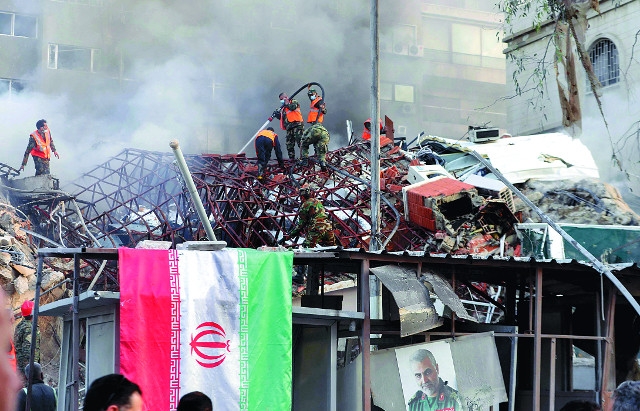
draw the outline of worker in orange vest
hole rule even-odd
[[[17,362],[15,346],[13,339],[13,335],[9,342],[9,347],[8,354],[9,362],[12,368],[16,373],[17,371]],[[13,328],[14,319],[14,316],[12,310],[8,308],[8,312],[9,320]]]
[[[280,144],[277,135],[272,127],[268,127],[268,128],[259,132],[256,136],[255,143],[256,155],[258,159],[258,180],[262,180],[264,177],[264,171],[271,157],[272,150],[275,149],[276,156],[280,168],[284,168],[283,158]]]
[[[299,103],[293,99],[290,100],[286,93],[280,93],[279,95],[280,103],[282,104],[281,108],[273,112],[271,116],[280,119],[280,123],[282,130],[286,130],[286,145],[288,157],[293,160],[295,159],[295,146],[300,147],[304,128],[303,118]]]
[[[46,120],[42,119],[37,121],[36,126],[37,129],[29,135],[29,140],[23,159],[22,164],[19,171],[23,171],[25,166],[27,165],[29,154],[33,157],[36,172],[35,175],[39,175],[50,174],[50,160],[52,151],[56,158],[60,158],[59,157],[52,139]]]
[[[364,122],[364,126],[362,134],[362,139],[368,141],[371,139],[371,117]],[[386,129],[383,125],[383,124],[380,118],[379,121],[380,131],[380,135],[386,134]]]
[[[319,96],[315,89],[311,88],[307,92],[310,102],[310,110],[307,119],[307,123],[314,124],[319,123],[323,123],[324,118],[324,114],[327,112],[323,98]]]

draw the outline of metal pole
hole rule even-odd
[[[210,241],[217,241],[209,220],[207,216],[200,198],[198,194],[194,183],[187,165],[180,148],[178,140],[174,140],[169,143],[176,157],[176,161],[183,177],[197,212]]]
[[[261,127],[248,141],[242,148],[238,153],[239,154],[241,154],[247,147],[256,137],[259,132],[266,128],[269,123],[270,123],[271,119],[270,119],[266,121]]]
[[[73,388],[71,392],[71,405],[73,410],[77,411],[79,407],[79,381],[80,377],[79,372],[80,365],[79,364],[80,351],[79,347],[80,341],[79,301],[80,290],[79,289],[80,258],[78,254],[74,254],[73,286],[72,331],[72,373],[73,379],[72,384]]]
[[[371,83],[371,161],[371,237],[369,245],[369,251],[379,251],[380,209],[380,135],[379,122],[380,114],[379,91],[379,49],[378,26],[378,0],[371,0],[370,21],[371,49],[371,68],[372,72]]]
[[[556,360],[556,339],[552,338],[550,342],[551,346],[550,347],[550,378],[549,385],[550,383],[549,394],[549,410],[555,410],[555,394]]]
[[[32,376],[34,368],[33,367],[35,356],[37,337],[40,292],[42,281],[42,270],[44,257],[39,257],[37,265],[37,276],[33,311],[32,312],[32,320],[31,341],[29,363],[29,368],[30,372],[27,376],[27,394],[25,404],[25,410],[30,410],[32,406],[30,406],[32,394]],[[19,371],[24,372],[24,369]]]
[[[361,305],[359,308],[364,315],[360,337],[361,337],[362,349],[362,400],[363,402],[361,410],[365,411],[371,411],[371,388],[370,365],[370,342],[371,328],[370,307],[369,284],[370,269],[369,260],[365,259],[361,263],[358,281],[358,299]]]
[[[535,300],[535,317],[534,340],[534,378],[533,401],[533,410],[537,411],[541,410],[541,358],[542,339],[541,335],[542,321],[542,282],[543,276],[541,268],[536,268]]]

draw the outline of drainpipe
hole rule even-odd
[[[187,186],[188,190],[197,212],[209,240],[212,241],[217,242],[213,229],[207,216],[200,198],[198,194],[189,170],[182,153],[177,140],[172,140],[169,144],[173,151],[176,158],[176,162],[181,172],[183,178]]]

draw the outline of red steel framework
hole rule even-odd
[[[272,246],[295,225],[300,202],[297,192],[301,185],[308,184],[323,202],[336,229],[337,237],[342,247],[367,249],[370,238],[370,147],[368,142],[360,142],[331,152],[327,155],[328,171],[322,173],[313,156],[308,167],[296,166],[293,161],[286,160],[286,170],[280,170],[272,159],[263,183],[256,180],[256,159],[244,155],[185,155],[187,163],[218,240],[225,240],[230,247],[249,247]],[[61,209],[62,218],[56,219],[46,212],[42,215],[53,222],[49,235],[67,247],[106,247],[133,246],[143,239],[179,242],[205,239],[205,234],[171,153],[127,149],[88,172],[63,190],[74,198],[84,223],[80,224],[76,207],[70,205]],[[409,162],[397,147],[390,145],[382,148],[381,168],[384,182],[381,210],[381,241],[387,251],[423,250],[433,234],[404,220],[401,187]],[[302,244],[302,239],[294,239],[294,245]]]

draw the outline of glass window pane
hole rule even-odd
[[[35,17],[18,15],[15,15],[14,36],[28,37],[35,38],[37,32],[36,27],[37,21]]]
[[[422,42],[424,48],[429,49],[443,51],[450,51],[451,47],[451,27],[449,22],[438,20],[426,20],[425,18],[422,28],[423,37]]]
[[[24,83],[20,82],[21,81],[12,80],[11,83],[11,89],[12,93],[20,93],[25,87]]]
[[[505,48],[505,44],[501,42],[500,32],[496,29],[482,29],[482,54],[483,56],[499,58],[505,59],[505,55],[503,53],[503,49]]]
[[[412,103],[414,102],[414,87],[405,85],[395,85],[395,100],[398,101]]]
[[[393,85],[390,83],[382,83],[381,81],[379,90],[380,92],[380,99],[383,100],[393,100]]]
[[[48,67],[50,69],[57,69],[57,61],[56,57],[57,53],[57,45],[53,44],[49,44],[49,48]]]
[[[91,49],[73,46],[58,45],[58,54],[57,69],[63,69],[85,71],[90,71],[91,67]]]
[[[10,80],[6,79],[0,79],[0,95],[4,95],[9,92],[10,84]]]
[[[452,24],[452,51],[460,53],[475,55],[481,55],[481,47],[482,35],[480,26],[475,26],[460,24]]]
[[[0,13],[0,34],[8,35],[12,34],[11,30],[12,20],[12,14],[2,13]]]

